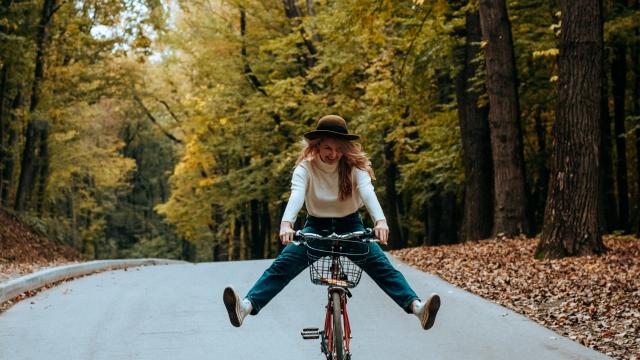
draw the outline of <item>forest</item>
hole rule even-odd
[[[259,1],[251,0],[0,0],[0,199],[2,208],[19,215],[45,236],[78,249],[85,258],[157,257],[204,261],[271,258],[280,251],[277,231],[289,193],[292,172],[303,136],[325,114],[339,114],[348,120],[349,131],[360,135],[377,177],[374,185],[391,229],[389,249],[448,244],[491,238],[539,237],[537,259],[605,253],[602,234],[640,234],[640,1],[620,0],[480,0],[476,1],[306,0]]]

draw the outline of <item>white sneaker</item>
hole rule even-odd
[[[236,327],[240,327],[244,319],[251,311],[251,306],[249,301],[245,299],[246,300],[241,301],[235,290],[229,286],[224,289],[223,296],[223,301],[227,310],[231,324]]]
[[[440,306],[440,299],[439,295],[434,293],[430,297],[425,303],[420,302],[417,306],[414,306],[414,313],[419,319],[421,323],[422,328],[426,330],[430,329],[434,324],[436,316]]]

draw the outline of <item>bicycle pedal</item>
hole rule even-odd
[[[310,339],[319,339],[320,335],[319,329],[317,328],[304,328],[302,332],[301,331],[301,335],[305,340]]]

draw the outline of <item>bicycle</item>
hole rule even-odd
[[[349,233],[341,235],[333,234],[326,236],[310,233],[303,234],[301,231],[297,231],[293,242],[299,246],[303,245],[307,247],[307,256],[309,263],[311,283],[318,285],[327,286],[328,300],[326,307],[324,329],[320,332],[318,328],[304,328],[301,333],[303,339],[320,339],[322,353],[326,355],[327,360],[351,360],[350,344],[351,332],[347,309],[347,301],[352,295],[349,289],[358,285],[363,270],[359,265],[365,262],[369,251],[369,242],[377,242],[371,229]]]

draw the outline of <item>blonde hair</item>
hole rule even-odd
[[[351,175],[354,167],[367,172],[374,181],[375,177],[370,161],[363,150],[361,144],[357,142],[331,137],[335,140],[340,142],[340,147],[342,151],[342,156],[338,165],[339,179],[339,200],[343,201],[352,196],[353,188]],[[296,161],[296,165],[305,160],[319,159],[319,145],[325,138],[323,137],[311,140],[302,139],[302,149],[298,158]]]

